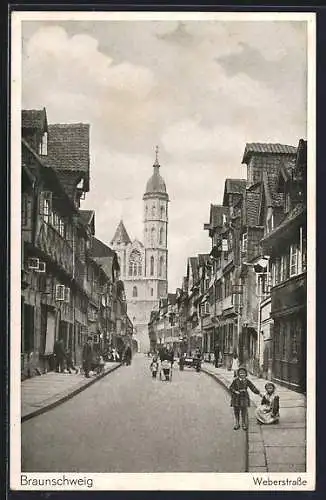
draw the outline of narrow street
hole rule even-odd
[[[124,366],[99,381],[67,402],[48,412],[22,424],[22,472],[29,472],[158,472],[245,472],[245,432],[234,431],[229,396],[223,388],[206,374],[187,369],[181,373],[175,365],[172,382],[152,381],[149,369],[150,359],[142,355],[136,355],[130,367]]]

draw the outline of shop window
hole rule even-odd
[[[292,320],[290,326],[290,350],[291,358],[292,360],[296,360],[298,356],[298,341],[300,337],[301,326],[301,322],[300,321]]]

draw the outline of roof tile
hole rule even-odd
[[[252,154],[277,154],[296,155],[297,151],[296,147],[290,145],[286,145],[278,143],[247,143],[245,149],[242,161],[242,163],[247,163],[249,160]]]
[[[51,124],[48,128],[48,146],[47,163],[57,170],[72,171],[89,173],[89,152],[90,130],[89,124],[79,123],[72,124]]]

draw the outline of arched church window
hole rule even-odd
[[[155,257],[151,256],[150,261],[150,275],[153,276],[154,274],[154,258]]]
[[[161,219],[165,218],[164,217],[165,211],[164,206],[161,206]]]
[[[138,295],[138,291],[136,286],[134,286],[133,289],[133,294],[132,292],[133,297],[137,297]]]
[[[156,208],[154,204],[152,207],[152,216],[155,216],[156,214]]]
[[[151,245],[154,246],[155,244],[155,229],[153,226],[151,229]]]
[[[148,215],[148,205],[146,205],[145,208],[145,214],[147,218]]]
[[[160,228],[159,233],[159,244],[162,245],[163,243],[163,228]]]
[[[154,292],[153,288],[151,288],[151,296],[153,296]]]
[[[137,250],[133,250],[130,255],[129,260],[129,276],[134,276],[141,275],[142,273],[142,260],[140,252]]]
[[[162,276],[163,276],[164,259],[161,255],[159,263],[159,275]]]

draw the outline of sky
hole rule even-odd
[[[96,236],[106,243],[110,243],[120,219],[124,222],[131,239],[143,239],[143,196],[147,180],[152,174],[156,145],[160,147],[159,159],[170,199],[168,239],[169,259],[169,292],[175,292],[186,272],[187,257],[210,251],[211,241],[203,226],[209,219],[210,203],[222,204],[225,178],[246,178],[246,168],[241,162],[246,142],[277,142],[296,146],[300,138],[306,138],[306,98],[307,46],[306,21],[62,21],[55,21],[24,21],[22,32],[22,109],[46,108],[49,123],[89,122],[91,133],[90,143],[91,177],[90,190],[81,208],[95,210]]]

